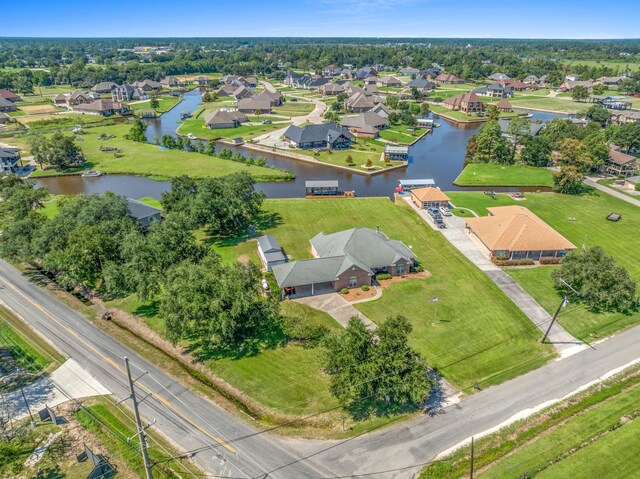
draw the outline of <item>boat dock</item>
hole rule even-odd
[[[305,181],[305,198],[311,199],[322,198],[350,198],[355,197],[355,191],[341,191],[339,187],[339,182],[336,180],[312,180],[310,181]]]

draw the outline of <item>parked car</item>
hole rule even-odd
[[[444,216],[452,216],[452,214],[449,209],[449,208],[442,206],[439,209],[440,213]]]
[[[264,120],[263,119],[262,124],[272,124],[272,121],[267,119],[268,120]]]

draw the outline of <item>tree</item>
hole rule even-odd
[[[354,415],[365,415],[378,406],[391,403],[396,407],[407,405],[418,405],[426,398],[432,386],[432,382],[429,378],[427,364],[408,344],[408,337],[412,327],[405,317],[399,315],[387,318],[375,334],[366,328],[358,317],[351,318],[343,334],[329,337],[325,342],[325,370],[330,377],[330,391],[339,401],[342,407]]]
[[[205,104],[206,103],[213,101],[212,98],[211,93],[207,91],[202,96],[202,100]]]
[[[560,155],[560,162],[566,165],[576,168],[579,172],[584,173],[588,172],[593,166],[593,161],[583,143],[577,139],[567,138],[561,143],[559,151]]]
[[[156,95],[155,95],[151,97],[150,102],[150,108],[154,109],[158,109],[160,104],[159,101],[159,100]]]
[[[488,104],[486,111],[487,117],[490,121],[497,121],[500,115],[500,111],[495,104],[490,104],[489,106]]]
[[[148,126],[140,120],[138,119],[133,122],[128,134],[127,138],[133,141],[140,142],[146,142],[145,132]]]
[[[345,158],[345,162],[349,165],[351,165],[353,163],[353,159],[351,155],[349,153]]]
[[[420,104],[420,115],[425,116],[427,116],[430,112],[430,107],[428,103],[424,102]]]
[[[591,164],[595,167],[602,165],[605,162],[609,155],[609,148],[604,135],[602,132],[595,132],[585,138],[582,142],[586,155],[590,158]]]
[[[366,169],[367,168],[371,168],[373,165],[371,158],[368,158],[365,164]]]
[[[640,123],[626,123],[621,125],[608,127],[605,131],[605,137],[610,141],[621,147],[621,148],[627,152],[633,149],[636,149],[640,147]]]
[[[515,158],[515,154],[518,146],[524,144],[531,135],[530,123],[529,119],[516,117],[509,121],[509,125],[507,129],[507,133],[511,138],[512,145],[511,156],[512,162]]]
[[[564,294],[571,294],[572,292],[562,280],[579,292],[577,300],[585,303],[591,310],[625,311],[631,308],[636,297],[636,282],[624,267],[620,265],[599,246],[595,246],[584,251],[576,249],[565,256],[559,269],[552,272],[552,276],[556,288]]]
[[[483,125],[478,133],[470,138],[467,149],[469,153],[467,157],[470,161],[486,163],[492,162],[503,163],[507,163],[511,162],[511,151],[507,145],[506,141],[502,135],[502,131],[497,121],[489,121]]]
[[[34,137],[30,139],[30,143],[31,151],[35,161],[41,166],[46,163],[56,167],[57,169],[61,169],[78,164],[84,161],[80,148],[76,145],[74,137],[67,137],[59,132],[53,135],[50,139],[40,136]]]
[[[578,85],[579,86],[575,86],[572,92],[572,99],[575,101],[582,101],[588,98],[589,94],[588,90],[586,86]]]
[[[600,83],[597,83],[593,85],[592,89],[592,93],[595,95],[603,95],[605,88],[604,84]]]
[[[540,167],[546,167],[551,162],[552,156],[548,141],[544,137],[538,136],[530,137],[526,140],[519,160],[526,165]]]
[[[584,175],[575,167],[571,166],[562,166],[559,172],[553,172],[554,191],[564,194],[578,194],[582,192],[584,187],[583,184]]]
[[[605,126],[609,121],[611,117],[611,113],[605,108],[601,105],[595,104],[590,106],[585,113],[585,117],[590,120],[599,123],[601,126]]]
[[[398,108],[399,100],[397,96],[393,95],[388,95],[386,98],[386,104],[390,109],[394,109]]]
[[[254,114],[258,119],[259,120],[262,113],[262,111],[258,109],[257,108],[254,112]]]
[[[342,110],[343,108],[343,103],[338,101],[334,101],[331,105],[331,110],[334,112],[338,112]]]

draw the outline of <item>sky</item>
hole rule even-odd
[[[499,38],[640,38],[640,0],[546,0],[528,1],[506,0],[176,0],[112,0],[95,4],[82,0],[1,0],[4,20],[0,36],[59,37],[363,37],[430,37]]]

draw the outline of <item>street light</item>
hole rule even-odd
[[[562,278],[558,279],[567,286],[572,292],[572,294],[565,293],[563,297],[562,301],[555,312],[555,313],[549,326],[543,336],[540,342],[544,344],[548,336],[556,320],[559,313],[562,308],[567,306],[569,302],[569,297],[574,295],[579,296],[579,292],[576,290]]]

